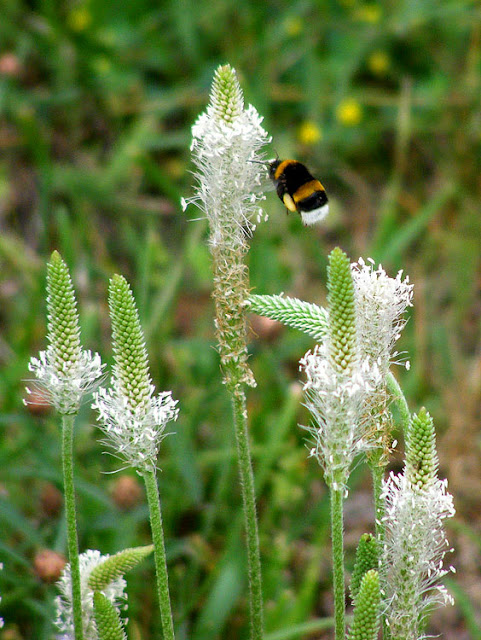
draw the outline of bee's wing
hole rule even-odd
[[[276,187],[272,180],[270,179],[268,169],[268,163],[259,163],[261,162],[255,164],[263,165],[262,166],[259,171],[258,176],[258,182],[253,190],[257,193],[267,192],[275,190]]]

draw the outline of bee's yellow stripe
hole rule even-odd
[[[274,179],[278,180],[284,171],[287,166],[291,164],[297,164],[297,161],[293,160],[283,160],[278,166],[275,172]]]
[[[306,183],[300,187],[293,195],[293,199],[295,203],[297,203],[310,196],[314,193],[318,191],[324,191],[324,188],[321,183],[317,180],[313,180]]]

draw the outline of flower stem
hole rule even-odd
[[[378,464],[370,464],[372,477],[375,512],[375,526],[377,538],[381,546],[384,538],[384,527],[383,518],[385,510],[384,500],[381,498],[382,490],[382,485],[384,476],[385,466]]]
[[[398,382],[391,372],[388,372],[386,379],[387,390],[390,392],[399,410],[403,432],[406,433],[406,432],[411,420],[411,416],[407,402],[403,392]]]
[[[230,388],[232,398],[240,480],[242,494],[247,542],[248,569],[250,596],[250,624],[252,640],[262,640],[263,634],[263,613],[261,568],[254,482],[247,426],[246,396],[239,384]]]
[[[65,502],[65,506],[67,525],[67,535],[68,553],[71,573],[72,595],[72,603],[74,627],[74,634],[75,640],[83,640],[81,593],[77,528],[76,519],[75,494],[73,468],[73,445],[74,415],[62,415],[62,458],[64,482]]]
[[[154,470],[144,470],[142,473],[146,487],[153,541],[156,572],[157,589],[164,637],[164,640],[174,640],[175,638],[169,591],[167,567],[160,501],[156,477]]]
[[[336,640],[345,640],[345,592],[344,569],[343,528],[343,489],[337,489],[330,488],[331,508],[331,525],[333,568],[334,601],[335,611],[335,636]]]

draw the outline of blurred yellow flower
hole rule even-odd
[[[322,133],[320,128],[315,122],[310,120],[305,120],[300,126],[298,130],[298,138],[301,143],[305,145],[310,146],[315,144],[319,142],[322,138]]]
[[[70,27],[74,31],[79,32],[83,31],[91,24],[92,20],[92,16],[88,8],[84,6],[78,6],[73,8],[70,12],[68,16],[68,23]]]
[[[293,37],[298,35],[302,32],[303,28],[303,23],[302,19],[297,16],[288,16],[284,21],[284,28],[287,35]]]
[[[362,108],[358,101],[352,98],[347,98],[339,103],[336,109],[336,117],[339,122],[345,126],[355,126],[359,124],[362,118]]]
[[[382,75],[386,72],[390,65],[390,61],[389,57],[385,52],[381,50],[377,50],[372,53],[369,57],[367,63],[369,70],[373,73],[377,75]]]
[[[373,4],[367,4],[359,7],[356,12],[355,16],[360,21],[372,24],[376,24],[380,21],[382,14],[382,10],[380,6]]]

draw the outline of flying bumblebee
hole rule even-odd
[[[304,225],[312,225],[323,220],[328,213],[329,208],[327,195],[323,186],[317,179],[313,177],[305,165],[295,160],[290,159],[286,160],[275,159],[268,162],[269,175],[275,186],[279,197],[289,211],[298,212]]]

